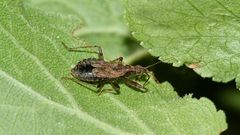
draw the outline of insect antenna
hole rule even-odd
[[[147,69],[156,65],[160,63],[162,63],[162,61],[159,61],[155,63],[147,66],[145,68]]]

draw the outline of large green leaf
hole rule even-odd
[[[0,134],[20,134],[24,135],[29,134],[47,134],[51,135],[80,134],[210,134],[208,135],[218,134],[226,129],[225,114],[221,111],[217,111],[212,102],[205,98],[197,99],[192,98],[191,95],[180,98],[174,91],[170,84],[166,83],[158,84],[151,80],[147,86],[149,93],[139,93],[121,84],[121,94],[117,96],[109,94],[98,96],[88,89],[70,81],[60,79],[64,76],[69,76],[69,71],[71,67],[81,59],[96,56],[94,54],[80,53],[68,53],[61,44],[62,40],[70,46],[74,46],[72,39],[69,35],[69,27],[73,26],[81,20],[74,18],[57,15],[51,15],[26,7],[25,8],[21,2],[5,1],[0,2],[1,15],[0,24]],[[111,53],[111,46],[105,50]]]
[[[111,52],[104,52],[108,59],[109,58],[113,59],[117,56],[127,56],[129,52],[127,46],[123,43],[125,43],[125,37],[129,36],[128,30],[123,20],[123,12],[122,3],[118,0],[77,0],[29,0],[25,3],[33,7],[37,7],[44,11],[56,13],[61,14],[65,16],[70,16],[68,15],[75,16],[81,18],[81,22],[79,21],[77,26],[73,26],[69,27],[69,33],[72,32],[72,35],[89,42],[93,44],[101,44],[104,49],[110,46],[114,46]]]
[[[149,49],[154,48],[154,49],[148,51],[155,56],[159,56],[159,59],[168,63],[173,63],[174,66],[180,66],[184,64],[191,68],[203,77],[212,77],[214,81],[225,82],[235,79],[239,88],[240,84],[240,54],[239,56],[240,48],[239,36],[240,34],[239,26],[240,28],[240,8],[239,10],[240,0],[207,0],[203,1],[195,0],[160,0],[162,1],[154,0],[150,1],[144,0],[125,0],[127,10],[126,15],[130,27],[133,32],[133,34],[138,40],[142,41],[142,46]]]

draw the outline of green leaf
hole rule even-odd
[[[142,41],[142,46],[149,49],[150,53],[155,56],[159,56],[159,59],[167,63],[171,63],[175,66],[180,66],[184,64],[191,68],[203,77],[212,77],[213,81],[226,82],[235,79],[238,87],[240,86],[240,54],[239,56],[240,48],[239,35],[240,19],[239,0],[207,0],[203,1],[195,0],[163,0],[159,1],[155,0],[150,1],[142,0],[125,0],[127,10],[126,15],[130,28],[133,32],[133,34],[138,40]]]
[[[70,0],[66,1],[62,0],[27,0],[30,1],[25,3],[33,7],[38,7],[44,11],[56,13],[61,14],[64,16],[70,16],[68,15],[75,16],[82,19],[77,26],[81,28],[76,28],[76,26],[71,26],[69,29],[69,33],[71,32],[73,35],[92,44],[102,45],[104,50],[110,46],[114,46],[111,52],[104,52],[107,57],[112,59],[116,57],[123,56],[128,56],[128,49],[125,43],[125,37],[129,36],[129,33],[127,27],[124,23],[123,18],[123,12],[122,3],[118,0],[90,0],[92,1],[86,0]]]
[[[0,128],[0,134],[18,134],[22,135],[31,134],[57,135],[74,134],[210,134],[208,135],[218,134],[226,129],[225,114],[221,111],[217,111],[212,102],[205,98],[197,99],[192,98],[191,95],[180,98],[168,83],[157,84],[152,80],[147,86],[150,92],[144,93],[139,93],[121,84],[121,94],[117,96],[110,94],[106,94],[99,96],[93,92],[73,82],[65,80],[61,80],[61,77],[69,76],[69,71],[72,65],[76,64],[81,59],[91,57],[97,57],[93,54],[83,53],[69,53],[61,44],[62,40],[70,46],[74,46],[72,39],[69,35],[69,27],[75,26],[76,22],[81,22],[77,18],[51,14],[47,14],[28,7],[24,7],[21,2],[11,1],[0,1],[0,7],[1,11],[0,30]],[[110,46],[106,51],[111,52]]]

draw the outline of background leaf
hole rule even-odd
[[[217,111],[214,105],[207,98],[202,98],[198,100],[193,98],[189,95],[181,98],[176,94],[171,86],[167,83],[157,84],[152,80],[147,86],[150,91],[143,94],[121,85],[121,95],[117,96],[106,94],[99,96],[89,90],[70,81],[60,80],[64,76],[69,76],[69,69],[82,58],[95,57],[91,54],[81,53],[68,53],[61,44],[61,40],[67,43],[71,46],[75,46],[73,40],[69,34],[69,28],[82,21],[73,16],[69,17],[60,15],[48,14],[28,7],[24,7],[21,2],[5,1],[1,1],[0,6],[1,10],[0,15],[2,17],[0,21],[0,121],[0,134],[67,134],[170,134],[218,134],[226,129],[225,114],[221,111]],[[111,47],[107,47],[106,51],[111,52]]]
[[[30,0],[24,3],[34,7],[39,7],[41,10],[49,12],[56,13],[60,14],[64,16],[74,16],[78,18],[81,18],[81,22],[74,26],[69,27],[69,33],[73,32],[72,35],[77,37],[82,40],[84,40],[92,44],[96,44],[102,46],[104,50],[110,46],[114,46],[111,52],[104,52],[107,57],[112,59],[118,56],[123,56],[125,57],[129,55],[129,50],[125,43],[126,39],[129,35],[127,27],[124,23],[122,17],[123,13],[123,9],[122,4],[119,0],[90,0],[92,1],[86,0],[71,0],[67,1],[61,0]]]
[[[127,10],[126,15],[131,30],[134,31],[133,34],[138,40],[142,41],[142,46],[149,49],[150,53],[155,56],[159,56],[159,59],[167,63],[171,63],[175,66],[180,66],[184,64],[191,68],[203,77],[212,77],[213,80],[219,82],[227,82],[236,78],[237,87],[239,87],[240,61],[239,53],[240,49],[239,38],[240,33],[239,30],[239,16],[240,12],[239,8],[240,2],[239,0],[209,0],[205,1],[191,0],[163,0],[159,1],[133,0],[125,0]]]

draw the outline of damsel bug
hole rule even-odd
[[[148,81],[150,77],[149,73],[148,68],[159,63],[159,62],[156,63],[147,67],[143,67],[139,65],[134,66],[130,65],[127,65],[123,64],[123,57],[120,57],[115,59],[111,61],[106,61],[104,60],[104,56],[102,50],[100,46],[91,46],[93,45],[87,46],[83,46],[71,48],[67,46],[63,41],[62,43],[63,45],[68,51],[73,52],[82,52],[84,51],[80,49],[87,48],[96,48],[98,49],[97,53],[96,51],[90,51],[98,54],[98,58],[90,58],[84,59],[81,61],[79,61],[75,67],[71,69],[71,74],[74,78],[67,77],[63,77],[63,79],[69,79],[81,85],[80,81],[92,84],[96,84],[98,89],[96,92],[100,95],[104,92],[110,92],[114,94],[120,94],[120,88],[119,83],[123,83],[130,87],[135,89],[136,90],[144,93],[148,91],[148,90],[149,89],[145,88],[145,85]],[[147,77],[147,79],[143,85],[138,83],[138,82],[132,80],[132,77],[140,78],[144,75],[148,76]],[[114,91],[111,89],[103,89],[104,84],[109,84],[113,87]]]

